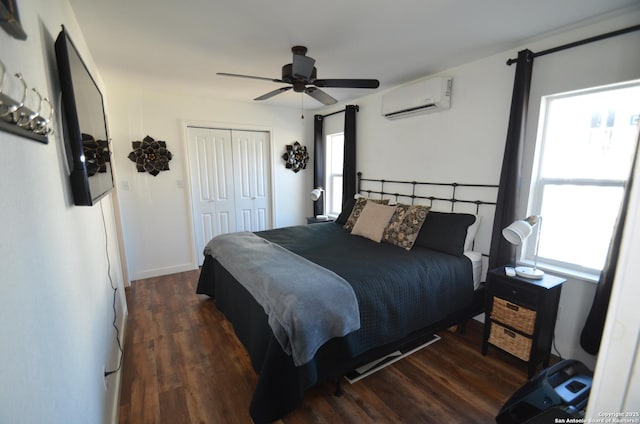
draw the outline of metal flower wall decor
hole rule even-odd
[[[81,133],[84,152],[87,175],[90,177],[98,173],[103,173],[107,172],[107,168],[106,163],[110,161],[108,145],[108,142],[104,140],[97,140],[89,134]]]
[[[158,175],[160,171],[164,171],[169,170],[169,162],[172,158],[171,152],[167,150],[165,141],[157,141],[147,135],[142,141],[133,141],[132,146],[134,150],[128,155],[129,159],[136,163],[138,172],[147,172],[154,176]]]
[[[296,141],[291,145],[286,145],[286,151],[282,157],[284,159],[286,168],[291,170],[296,173],[305,168],[309,160],[309,156],[306,147],[301,145],[300,143]]]

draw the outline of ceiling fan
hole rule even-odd
[[[325,105],[337,104],[337,100],[317,87],[348,88],[365,88],[374,89],[379,87],[379,81],[375,79],[316,79],[317,70],[315,67],[315,59],[306,56],[307,48],[303,46],[295,46],[291,48],[293,55],[292,63],[286,64],[282,67],[282,78],[278,79],[219,72],[216,75],[253,79],[264,80],[273,82],[290,84],[292,86],[286,87],[282,87],[267,93],[254,99],[259,101],[268,99],[276,95],[292,89],[296,92],[303,92]]]

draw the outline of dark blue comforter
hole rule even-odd
[[[478,313],[472,306],[474,295],[471,261],[464,256],[454,256],[415,246],[411,251],[352,235],[336,223],[322,223],[263,231],[256,234],[341,275],[353,288],[359,304],[361,328],[347,336],[330,340],[318,352],[313,360],[300,367],[294,366],[292,359],[283,352],[270,329],[265,312],[245,289],[212,257],[206,256],[196,293],[206,294],[216,299],[216,305],[233,325],[236,334],[247,350],[259,378],[249,410],[255,422],[267,422],[276,420],[295,408],[301,403],[306,390],[316,384],[335,378],[373,359],[380,353],[388,353],[396,349],[395,345],[424,331],[437,331],[452,324],[455,320],[469,318]]]
[[[415,246],[410,252],[387,243],[377,243],[365,238],[352,235],[337,224],[331,222],[309,225],[296,226],[260,232],[256,234],[336,273],[350,283],[356,294],[360,310],[361,328],[349,336],[352,352],[357,355],[373,347],[388,343],[439,320],[462,305],[468,305],[473,299],[473,283],[471,262],[466,256],[454,256]]]

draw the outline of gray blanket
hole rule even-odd
[[[217,259],[239,283],[243,285],[263,308],[268,316],[268,322],[276,338],[286,353],[291,355],[296,366],[302,365],[310,361],[321,346],[331,338],[344,336],[360,328],[360,317],[356,296],[351,286],[337,274],[260,237],[250,232],[240,232],[217,236],[208,243],[205,249],[205,253]]]

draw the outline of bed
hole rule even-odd
[[[478,235],[469,237],[480,220],[480,210],[495,203],[483,200],[462,200],[456,194],[460,185],[446,184],[455,194],[446,196],[419,194],[420,187],[432,184],[365,179],[359,174],[358,189],[369,201],[355,200],[335,222],[295,226],[247,234],[229,235],[235,239],[244,238],[260,247],[264,246],[278,255],[264,261],[273,264],[278,263],[272,278],[305,281],[320,279],[314,272],[327,272],[327,278],[337,278],[325,284],[346,284],[355,297],[355,313],[350,302],[323,313],[332,332],[311,349],[299,354],[295,344],[282,340],[280,327],[275,328],[273,310],[246,280],[229,258],[242,257],[243,250],[231,251],[225,256],[221,250],[231,243],[221,237],[214,238],[205,251],[205,258],[196,292],[214,298],[216,306],[233,325],[235,333],[248,352],[253,367],[259,377],[249,410],[254,422],[272,422],[301,405],[305,391],[316,384],[333,380],[339,383],[344,376],[356,368],[401,348],[416,346],[435,332],[464,321],[482,312],[484,296],[482,281],[482,253],[468,249]],[[400,203],[403,196],[409,198],[412,205],[423,199],[430,210],[436,202],[445,201],[452,205],[447,213],[429,210],[411,248],[407,248],[354,234],[357,229],[350,220],[359,206],[374,203]],[[397,184],[410,184],[412,188],[407,195],[384,189]],[[472,205],[475,213],[453,212],[454,206],[463,204]],[[317,268],[292,267],[287,277],[288,263],[298,261]],[[330,290],[305,286],[305,290],[330,296]],[[376,190],[363,188],[367,181],[380,185]],[[272,271],[264,271],[256,280],[266,279]],[[320,319],[307,319],[321,329]],[[349,299],[345,293],[339,292],[338,299]],[[333,315],[344,310],[345,317]],[[284,303],[291,303],[285,292]],[[314,293],[312,301],[321,296]],[[329,296],[329,308],[334,303]]]

